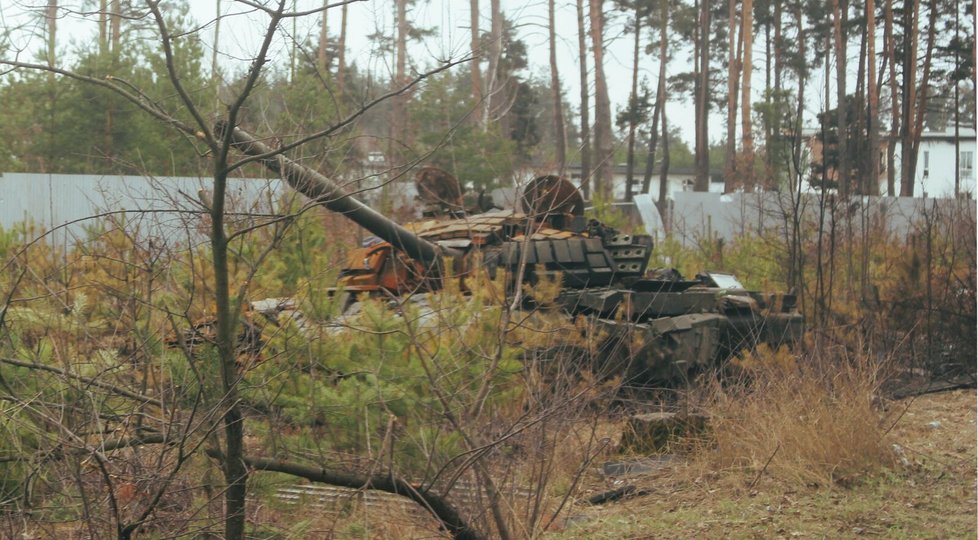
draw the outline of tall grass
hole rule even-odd
[[[721,468],[740,467],[788,481],[820,485],[849,484],[888,465],[892,459],[892,453],[885,442],[886,423],[876,406],[881,378],[880,365],[863,357],[853,359],[814,353],[801,357],[761,350],[741,362],[742,376],[737,384],[711,385],[705,406],[711,418],[716,445],[710,455],[713,465]]]

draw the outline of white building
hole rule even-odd
[[[959,127],[958,144],[956,149],[954,127],[952,126],[941,132],[929,131],[922,132],[916,167],[913,178],[915,197],[950,198],[957,196],[974,197],[976,190],[975,161],[976,143],[976,130],[972,127]],[[881,194],[887,195],[886,149],[887,139],[881,141],[880,157],[881,167],[879,183]],[[819,130],[804,130],[803,132],[815,161],[821,150]],[[900,169],[901,165],[901,147],[897,139],[895,150],[895,194],[899,195],[901,187]],[[956,179],[956,169],[959,173]]]
[[[976,143],[976,130],[972,127],[961,127],[958,149],[958,159],[955,159],[955,133],[953,125],[942,132],[922,132],[918,160],[914,178],[914,195],[938,198],[954,197],[956,193],[955,186],[955,170],[959,170],[957,193],[973,197],[976,191],[975,161]],[[900,192],[899,166],[900,151],[897,145],[897,169],[896,192]],[[882,188],[881,193],[886,193],[886,178],[884,174],[881,184]]]

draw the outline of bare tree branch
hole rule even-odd
[[[450,503],[440,496],[429,491],[419,491],[407,481],[391,476],[372,476],[368,477],[351,474],[331,471],[321,467],[313,467],[274,459],[247,457],[244,460],[248,467],[258,470],[284,473],[303,478],[311,481],[355,489],[372,489],[404,496],[420,504],[442,523],[456,540],[474,540],[483,538],[480,534],[469,526]],[[213,458],[223,461],[225,456],[218,450],[209,449],[205,452]]]

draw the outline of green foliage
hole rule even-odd
[[[193,175],[206,170],[207,162],[200,160],[194,144],[117,93],[102,87],[74,79],[24,70],[0,83],[0,127],[6,135],[0,139],[0,171],[122,174],[135,172],[159,175]],[[85,76],[119,85],[129,91],[136,87],[149,104],[193,125],[193,121],[168,82],[163,51],[143,41],[136,32],[124,34],[133,41],[122,43],[117,52],[100,52],[96,42],[71,61],[57,67]],[[199,104],[212,95],[201,75],[202,46],[197,34],[180,32],[190,26],[184,3],[168,9],[167,16],[176,37],[172,42],[175,61],[174,68],[184,87]]]
[[[419,135],[416,147],[420,156],[424,156],[426,162],[451,172],[464,184],[477,190],[497,188],[510,180],[517,164],[518,143],[499,131],[499,125],[490,125],[484,130],[478,126],[473,115],[479,115],[477,106],[472,101],[467,80],[460,74],[444,73],[429,79],[422,92],[409,106],[412,123],[424,127]]]
[[[792,94],[786,90],[776,91],[772,89],[766,89],[763,101],[754,103],[753,108],[760,122],[764,139],[764,147],[765,161],[770,169],[764,176],[770,186],[785,189],[789,188],[792,153],[792,140],[786,135],[794,131],[795,123],[794,113],[795,107]]]
[[[270,336],[267,353],[270,358],[248,374],[246,395],[258,409],[272,410],[299,432],[318,434],[314,439],[298,436],[293,441],[301,445],[324,446],[332,451],[354,453],[381,446],[391,419],[397,430],[396,444],[399,467],[419,471],[431,456],[438,456],[436,463],[449,459],[462,450],[460,438],[443,424],[446,413],[462,418],[482,385],[490,357],[496,353],[501,308],[478,294],[464,298],[459,291],[444,291],[428,298],[428,304],[405,302],[395,311],[383,300],[364,301],[358,314],[342,320],[343,329],[305,329],[302,333],[289,321],[282,321],[283,329]],[[520,392],[512,377],[521,370],[518,349],[507,344],[495,372],[491,374],[494,388],[487,406],[516,399]]]
[[[615,207],[612,201],[605,199],[601,193],[594,193],[591,201],[592,207],[589,212],[594,218],[602,223],[625,233],[632,232],[635,226],[629,219],[621,209]]]

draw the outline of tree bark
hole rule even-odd
[[[344,88],[346,72],[346,43],[347,35],[348,3],[344,3],[341,9],[341,25],[338,44],[337,45],[337,65],[336,84],[337,92],[342,95]]]
[[[774,0],[774,81],[773,81],[775,92],[780,95],[782,87],[783,64],[784,66],[783,53],[784,41],[783,37],[782,4],[782,0]],[[799,47],[804,46],[799,36]],[[799,26],[798,32],[801,34],[802,30]],[[805,58],[802,54],[800,57]]]
[[[887,195],[891,197],[896,196],[895,177],[896,179],[895,150],[900,131],[900,104],[896,76],[895,37],[893,26],[893,0],[886,0],[884,27],[884,41],[885,55],[890,71],[889,81],[891,108],[891,123],[890,132],[887,143]]]
[[[844,22],[846,6],[840,5],[840,0],[832,0],[832,9],[834,49],[836,61],[837,99],[837,153],[838,165],[836,169],[839,193],[844,198],[850,194],[850,181],[848,151],[847,107],[846,90],[846,48],[847,40],[844,33]]]
[[[867,48],[868,66],[867,83],[868,113],[867,124],[869,144],[869,149],[867,166],[868,178],[866,194],[871,195],[879,195],[880,160],[879,155],[880,142],[879,137],[879,99],[876,74],[876,33],[875,0],[867,0],[866,5],[867,29]]]
[[[727,136],[724,172],[724,193],[730,193],[736,189],[736,125],[738,92],[737,91],[737,83],[739,75],[738,41],[743,38],[742,34],[738,37],[736,18],[738,2],[734,0],[728,0],[728,24],[729,28],[728,41],[728,69],[727,126],[726,132]]]
[[[484,96],[483,126],[488,127],[490,121],[494,121],[499,113],[499,105],[502,98],[501,91],[502,91],[501,76],[499,68],[502,52],[503,19],[499,0],[490,0],[490,21],[491,27],[490,31],[487,87]],[[501,130],[506,133],[505,127]]]
[[[631,87],[629,109],[629,122],[627,146],[627,161],[625,201],[633,201],[635,153],[635,147],[636,129],[638,121],[637,117],[639,101],[638,94],[639,55],[641,32],[641,4],[636,1],[634,15],[634,29],[633,54]]]
[[[655,103],[653,111],[648,150],[643,180],[642,193],[649,193],[652,175],[654,170],[657,145],[658,141],[660,119],[664,119],[666,98],[666,78],[668,59],[668,2],[660,2],[659,37],[659,69]],[[661,208],[664,205],[668,192],[666,182],[662,181],[659,187],[657,200]]]
[[[58,4],[57,0],[49,0],[46,9],[45,16],[47,28],[47,56],[46,60],[49,68],[54,68],[56,60],[57,29]]]
[[[213,205],[210,213],[211,225],[212,262],[215,284],[214,290],[217,320],[216,344],[218,351],[223,397],[222,401],[226,459],[223,468],[226,486],[225,493],[225,538],[231,540],[242,540],[245,535],[247,469],[243,460],[244,419],[241,409],[237,384],[238,374],[235,350],[235,309],[232,305],[230,294],[228,248],[227,238],[223,228],[227,186],[227,166],[225,160],[215,159],[213,175],[214,180]]]
[[[928,29],[922,77],[919,86],[920,90],[916,109],[911,142],[911,150],[909,156],[903,156],[904,161],[909,161],[910,175],[915,174],[919,151],[920,141],[927,109],[928,93],[932,65],[933,53],[935,46],[938,6],[936,0],[930,0],[929,5]]]
[[[110,23],[111,25],[111,34],[112,52],[119,53],[119,48],[121,40],[121,11],[120,0],[112,0],[111,5]]]
[[[900,195],[906,197],[912,197],[914,193],[914,171],[910,164],[913,145],[914,110],[916,103],[917,46],[919,39],[918,29],[919,11],[919,0],[907,0],[904,7],[904,24],[903,85],[900,129],[901,135],[901,180]]]
[[[669,146],[667,109],[663,108],[661,114],[661,127],[662,149],[663,154],[660,172],[660,178],[659,209],[664,219],[668,220],[666,226],[668,228],[671,224],[671,216],[666,216],[667,208],[667,196],[666,187],[668,183],[668,177],[670,166],[671,158]]]
[[[470,63],[471,89],[473,101],[477,107],[483,107],[483,86],[481,70],[480,59],[482,53],[481,46],[479,0],[470,0],[470,48],[473,59]],[[472,115],[478,119],[481,119],[481,115]]]
[[[389,166],[400,167],[403,161],[401,149],[407,143],[405,139],[406,129],[406,95],[399,95],[393,98],[392,107],[392,121],[390,127],[391,133],[388,154]],[[406,75],[406,61],[407,57],[406,48],[408,25],[406,13],[407,9],[407,0],[396,0],[396,21],[395,68],[393,88],[403,87]]]
[[[611,125],[611,115],[610,100],[603,65],[604,50],[603,41],[603,0],[589,0],[589,9],[590,31],[594,59],[595,103],[594,146],[596,162],[595,180],[599,182],[595,186],[595,192],[600,194],[608,201],[613,197],[613,143]]]
[[[211,80],[212,88],[215,94],[214,113],[217,114],[220,108],[220,87],[218,63],[219,44],[220,30],[222,18],[221,9],[221,0],[216,0],[215,13],[215,18],[214,39],[212,48],[211,63]]]
[[[580,82],[580,118],[581,144],[580,148],[581,160],[581,189],[586,200],[590,199],[591,176],[590,159],[590,148],[591,144],[590,131],[589,98],[588,84],[589,84],[587,61],[586,32],[583,2],[586,0],[577,0],[576,4],[577,12]]]
[[[327,8],[329,0],[323,0],[323,3],[321,15],[321,27],[319,35],[319,39],[317,53],[317,61],[319,70],[321,74],[325,75],[328,67],[327,60],[328,30]]]
[[[99,51],[100,55],[105,55],[108,51],[108,0],[100,0],[99,5]]]
[[[563,176],[566,165],[566,136],[565,123],[562,104],[562,94],[557,62],[557,53],[555,13],[555,0],[548,0],[548,6],[549,36],[551,89],[554,112],[555,152],[555,158],[558,175]]]
[[[753,189],[754,181],[753,161],[754,155],[751,106],[752,105],[751,94],[752,62],[753,28],[753,0],[743,0],[741,23],[742,22],[741,34],[743,42],[743,50],[741,95],[742,151],[744,159],[743,170],[739,171],[745,185],[748,189]]]
[[[792,162],[797,180],[791,183],[792,191],[801,192],[803,179],[802,162],[802,155],[803,145],[800,139],[805,103],[805,91],[808,73],[807,65],[801,64],[797,68],[798,87],[796,97],[796,108],[793,129],[798,141],[792,145]],[[795,19],[797,27],[797,38],[799,49],[800,58],[806,58],[807,46],[807,37],[804,24],[803,8],[800,3],[795,6]],[[796,274],[796,281],[788,281],[795,286],[800,277]],[[797,221],[800,217],[796,215],[792,217]],[[800,239],[796,245],[800,247]],[[800,255],[793,260],[799,260]],[[798,233],[797,227],[794,232]],[[799,268],[802,263],[798,263]]]
[[[708,120],[709,110],[709,86],[710,80],[709,73],[710,31],[711,27],[710,12],[710,2],[706,0],[698,0],[699,20],[697,27],[697,57],[698,61],[697,70],[696,101],[695,105],[696,115],[695,173],[694,186],[694,191],[705,192],[709,190],[710,177]]]

